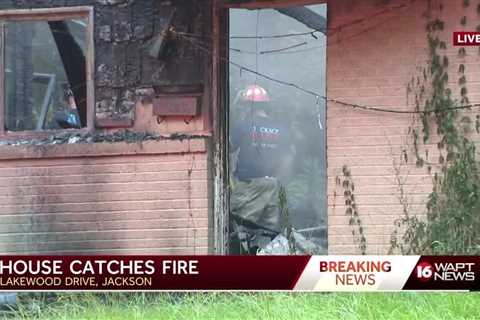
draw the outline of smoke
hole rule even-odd
[[[274,118],[288,125],[296,152],[287,176],[281,183],[285,185],[293,226],[297,229],[312,228],[326,224],[326,145],[325,100],[314,97],[294,88],[274,82],[231,65],[229,70],[230,82],[230,128],[242,121],[242,125],[251,125],[251,113],[238,106],[237,100],[238,92],[247,86],[256,83],[268,91],[272,99],[271,112]],[[319,32],[311,34],[312,30],[300,22],[273,9],[252,10],[240,9],[230,9],[230,42],[229,59],[242,66],[282,81],[292,83],[325,96],[326,37]],[[307,8],[326,18],[326,5],[314,5]],[[326,234],[318,234],[314,236],[326,238]],[[245,116],[247,121],[242,120]]]

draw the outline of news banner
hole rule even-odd
[[[426,290],[435,291],[453,290],[458,291],[480,291],[480,256],[474,256],[5,256],[0,258],[0,291],[195,291],[226,290],[249,291],[315,291],[319,292],[348,291],[399,291],[403,290],[418,291]]]

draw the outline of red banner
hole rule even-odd
[[[6,256],[0,258],[0,291],[49,291],[80,290],[84,291],[121,290],[138,291],[161,290],[280,290],[315,291],[389,291],[412,290],[445,290],[478,291],[480,287],[480,256],[474,256]]]
[[[456,46],[480,46],[480,32],[454,32],[453,35],[453,44]]]
[[[252,256],[14,256],[0,258],[0,290],[162,290],[291,290],[300,276],[305,266],[309,260],[309,256],[289,256],[285,257],[275,256],[264,257]]]

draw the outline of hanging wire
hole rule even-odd
[[[309,89],[303,87],[297,84],[275,78],[269,75],[258,72],[235,62],[225,57],[219,57],[220,60],[230,64],[242,70],[276,83],[294,88],[306,94],[322,99],[327,102],[329,102],[347,107],[368,111],[372,111],[397,114],[431,114],[437,112],[441,112],[475,108],[480,107],[480,103],[471,104],[459,106],[443,108],[439,108],[434,110],[399,110],[376,107],[358,104],[344,101],[332,98],[327,98],[326,96]],[[194,47],[207,53],[212,54],[212,50],[204,47],[200,44],[192,39],[187,37],[180,37],[191,44]]]
[[[319,33],[321,31],[314,30],[306,32],[298,33],[279,34],[277,35],[266,35],[246,36],[230,36],[230,39],[258,39],[256,40],[265,39],[274,39],[292,37],[303,36],[310,35],[315,38],[316,38],[315,33]]]
[[[327,47],[324,45],[320,46],[315,46],[308,48],[296,50],[285,50],[279,51],[281,50],[274,52],[270,52],[269,55],[282,54],[286,55],[288,54],[292,54],[308,52],[317,50],[321,49],[325,49]]]
[[[289,46],[284,48],[268,50],[264,51],[260,51],[259,53],[260,55],[265,54],[276,53],[288,50],[302,46],[309,44],[307,42],[303,42],[301,43]]]
[[[410,0],[405,3],[401,4],[397,6],[393,6],[373,13],[369,15],[343,24],[335,27],[326,29],[329,36],[333,35],[342,31],[347,28],[366,22],[370,21],[374,18],[380,16],[385,15],[396,10],[404,9],[416,3],[416,0]],[[306,36],[310,35],[315,38],[317,33],[322,33],[321,31],[315,30],[311,30],[306,32],[296,33],[289,33],[273,35],[261,35],[241,36],[233,35],[235,36],[224,37],[222,38],[239,39],[270,39],[291,37]],[[212,38],[212,35],[199,34],[183,32],[179,32],[176,34],[184,36],[198,38]]]
[[[259,54],[260,55],[278,53],[306,45],[309,43],[307,42],[303,42],[297,44],[282,48],[269,50],[261,51],[257,53],[257,52],[239,49],[237,48],[230,47],[229,50],[242,54],[248,54],[255,55]]]
[[[251,128],[253,128],[254,132],[256,148],[257,154],[261,154],[257,140],[256,133],[257,135],[257,130],[255,120],[253,107],[253,101],[252,99],[250,103],[251,115]],[[255,38],[255,69],[257,73],[258,73],[259,67],[258,55],[259,49],[259,38]],[[256,22],[255,33],[258,37],[259,30],[260,12],[260,11],[261,10],[257,9]],[[256,87],[258,83],[258,74],[256,74],[255,75],[255,79],[254,83],[256,89]]]
[[[408,2],[394,7],[390,7],[362,18],[357,19],[351,22],[340,25],[333,28],[329,28],[328,36],[336,35],[348,28],[367,21],[371,21],[372,19],[386,14],[392,11],[406,8],[416,2],[415,0],[411,0]],[[312,31],[299,33],[291,33],[275,35],[253,36],[231,36],[230,39],[267,39],[293,37],[310,35],[316,39],[319,38],[314,34],[319,32],[313,29]],[[289,50],[304,44],[300,44],[289,47],[273,50],[262,51],[260,54],[290,54],[301,53],[325,48],[325,45],[297,50]],[[392,20],[388,19],[385,19],[367,28],[346,37],[341,37],[332,41],[331,45],[335,45],[351,39],[355,38],[376,28]],[[196,38],[211,38],[211,35],[204,35],[182,32],[177,32],[177,34],[185,37]],[[253,51],[244,50],[232,47],[228,50],[243,54],[258,54]]]
[[[259,39],[261,38],[258,38],[259,26],[260,10],[257,9],[256,22],[256,32],[257,38],[255,38],[255,51],[256,55],[255,60],[255,71],[258,73],[259,70],[258,65],[259,44]],[[258,76],[256,73],[255,78],[255,84],[256,86],[258,80]]]

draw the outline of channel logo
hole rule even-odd
[[[424,282],[431,281],[442,281],[446,282],[465,281],[475,281],[475,274],[474,269],[475,263],[467,263],[463,262],[459,263],[438,263],[420,262],[415,268],[415,277],[419,280]]]
[[[428,281],[432,278],[433,274],[433,265],[427,262],[422,262],[417,265],[415,269],[415,274],[417,278],[421,281]]]

